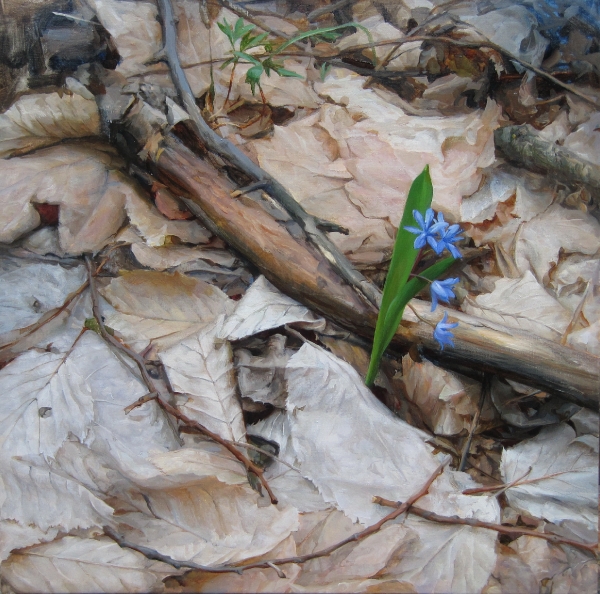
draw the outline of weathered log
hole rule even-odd
[[[247,258],[279,289],[322,315],[362,336],[372,339],[376,318],[376,310],[359,297],[355,290],[341,279],[326,259],[303,239],[295,238],[256,203],[247,197],[232,198],[231,193],[236,187],[225,175],[197,156],[172,135],[146,144],[146,138],[138,135],[158,128],[143,124],[143,109],[129,111],[129,131],[148,147],[144,153],[155,175],[176,193],[187,197],[186,204],[210,229]],[[442,365],[462,365],[512,378],[591,408],[598,408],[600,387],[598,379],[599,358],[543,339],[449,309],[440,308],[434,313],[429,312],[429,304],[415,300],[413,305],[423,319],[436,323],[445,311],[461,323],[455,331],[455,347],[441,350],[433,335],[432,327],[408,311],[393,343],[396,348],[407,349],[411,344],[418,343]]]
[[[495,145],[505,158],[518,165],[538,172],[547,173],[569,185],[578,184],[584,184],[596,195],[600,194],[600,166],[586,160],[571,151],[556,144],[542,139],[531,126],[525,125],[521,126],[510,126],[497,129],[494,134]]]

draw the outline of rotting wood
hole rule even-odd
[[[600,166],[586,160],[575,153],[565,148],[541,138],[535,130],[528,125],[510,126],[497,129],[494,133],[495,146],[505,158],[518,165],[536,171],[546,173],[551,172],[553,176],[567,184],[583,184],[589,187],[596,195],[600,195]]]
[[[176,137],[169,135],[161,141],[158,135],[148,144],[144,132],[157,132],[159,125],[145,120],[149,108],[140,102],[129,113],[128,131],[136,137],[141,146],[147,146],[143,153],[156,176],[176,193],[183,196],[187,206],[206,226],[254,264],[266,278],[283,292],[342,326],[372,340],[377,315],[375,308],[366,303],[350,286],[342,281],[329,262],[304,240],[295,238],[253,201],[243,196],[233,199],[230,194],[236,187],[227,177],[190,151]],[[532,335],[440,306],[433,314],[428,303],[414,299],[413,304],[423,322],[408,311],[392,345],[405,350],[412,344],[420,345],[424,354],[443,366],[460,365],[514,379],[590,408],[598,409],[600,386],[598,379],[599,358]],[[442,350],[434,338],[431,325],[437,323],[445,311],[461,324],[455,330],[455,347]]]

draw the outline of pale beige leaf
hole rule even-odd
[[[6,272],[0,273],[0,333],[5,333],[17,328],[23,328],[37,321],[46,313],[62,305],[69,294],[75,291],[85,282],[87,273],[82,265],[69,269],[56,264],[26,262],[20,264],[19,268]]]
[[[236,441],[245,441],[245,429],[240,401],[237,395],[231,347],[228,342],[222,341],[217,338],[222,330],[224,317],[221,316],[194,334],[159,354],[173,390],[181,395],[177,402],[181,411],[225,439]]]
[[[565,551],[561,548],[551,544],[547,541],[529,536],[522,536],[508,544],[529,567],[538,581],[551,578],[568,568],[569,563]]]
[[[298,512],[289,506],[279,508],[270,504],[247,485],[226,485],[213,478],[200,480],[196,485],[183,488],[165,489],[149,492],[147,501],[153,516],[133,512],[119,517],[121,528],[129,540],[155,549],[176,559],[190,560],[205,565],[239,561],[266,553],[289,536],[298,526]]]
[[[333,503],[350,517],[366,524],[374,523],[388,512],[371,502],[374,495],[396,499],[407,499],[418,484],[424,483],[438,465],[426,441],[427,435],[396,418],[364,385],[363,380],[351,366],[325,351],[307,343],[289,360],[286,372],[288,390],[287,411],[295,463],[304,475],[316,485],[326,501]],[[356,464],[367,451],[373,464]]]
[[[530,271],[526,271],[521,279],[501,279],[496,281],[493,293],[479,295],[474,298],[467,297],[461,306],[467,314],[478,316],[503,325],[525,331],[530,331],[541,337],[553,340],[559,340],[569,323],[572,315],[541,286]]]
[[[65,353],[30,351],[21,355],[0,371],[0,384],[3,403],[1,408],[0,479],[4,496],[0,502],[0,517],[38,526],[43,530],[55,525],[66,531],[78,527],[101,525],[102,519],[111,516],[112,510],[98,498],[93,484],[82,484],[72,473],[52,465],[63,444],[69,440],[85,443],[102,454],[111,466],[126,474],[129,469],[138,467],[150,453],[173,449],[177,444],[171,427],[152,402],[126,416],[124,407],[146,392],[145,387],[113,353],[102,339],[92,332],[87,332]]]
[[[309,327],[315,328],[322,327],[324,321],[293,299],[282,293],[269,282],[262,274],[253,284],[238,303],[234,311],[227,319],[219,337],[234,341],[268,330],[280,327],[288,324],[301,322]]]
[[[23,525],[13,520],[2,520],[0,523],[0,562],[5,560],[9,556],[11,551],[16,549],[23,548],[46,541],[54,540],[60,531],[56,528],[52,528],[47,531],[43,531],[35,526]]]
[[[106,313],[106,323],[120,333],[136,350],[142,350],[150,343],[166,348],[177,343],[184,337],[211,321],[217,316],[230,310],[232,303],[220,289],[201,280],[185,276],[179,273],[172,274],[150,271],[133,271],[113,280],[101,293],[115,310]]]
[[[162,563],[149,560],[140,553],[120,547],[117,543],[106,537],[87,539],[70,536],[61,539],[14,553],[1,567],[3,576],[14,589],[20,592],[103,592],[112,593],[122,592],[161,591],[163,579],[176,572],[172,567]]]
[[[596,594],[598,586],[598,565],[596,561],[592,560],[588,560],[566,570],[561,574],[556,577],[551,581],[553,594]]]
[[[568,527],[584,534],[593,540],[597,539],[597,527],[598,439],[590,435],[576,436],[575,432],[568,424],[561,424],[542,429],[536,437],[526,440],[503,452],[501,468],[503,481],[509,482],[519,479],[529,471],[528,480],[539,478],[539,481],[512,487],[505,492],[510,506],[522,513]],[[556,476],[548,476],[556,473],[561,473]]]
[[[540,585],[538,581],[528,565],[512,549],[498,543],[498,554],[496,564],[486,586],[482,589],[482,594],[514,594],[517,592],[520,594],[539,594],[540,590]]]
[[[5,184],[0,193],[0,203],[2,210],[0,217],[0,241],[9,243],[37,227],[41,220],[31,202],[54,204],[60,206],[59,235],[60,248],[67,254],[76,255],[100,250],[118,230],[125,218],[124,205],[126,196],[136,191],[116,169],[119,163],[113,154],[84,146],[70,147],[60,146],[39,151],[31,155],[0,161],[0,173]]]
[[[132,193],[127,196],[125,206],[129,221],[145,240],[148,245],[152,247],[162,246],[169,242],[171,237],[176,237],[184,243],[192,244],[205,243],[211,238],[211,234],[197,220],[183,221],[170,220],[163,216],[156,208],[145,199]]]
[[[0,159],[30,151],[55,143],[65,138],[76,138],[96,136],[100,134],[100,120],[96,103],[92,97],[85,98],[75,93],[51,93],[40,95],[26,95],[20,98],[6,111],[0,115]]]
[[[423,414],[424,420],[436,435],[455,435],[466,429],[470,429],[473,417],[478,409],[481,387],[480,383],[464,376],[440,368],[425,360],[421,363],[415,363],[409,355],[405,355],[402,360],[402,378],[407,391],[408,398],[417,405]],[[493,414],[489,407],[483,411],[482,420],[491,418]]]
[[[556,204],[523,225],[516,243],[515,254],[515,261],[519,269],[523,272],[527,270],[532,271],[540,283],[546,283],[548,279],[547,275],[550,271],[559,261],[560,254],[569,254],[578,253],[592,256],[600,250],[600,223],[590,215],[579,210],[570,210]]]

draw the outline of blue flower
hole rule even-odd
[[[403,229],[418,235],[414,242],[414,249],[421,249],[428,242],[432,248],[436,249],[437,243],[433,235],[440,232],[449,225],[442,218],[434,223],[435,212],[430,208],[426,211],[424,219],[420,212],[416,210],[413,211],[413,216],[420,228],[412,227],[406,227]]]
[[[444,221],[443,213],[439,213],[437,223],[438,226],[446,226],[438,228],[443,229],[439,234],[439,239],[435,241],[435,245],[430,244],[439,256],[445,248],[451,253],[454,258],[461,258],[461,254],[457,247],[453,243],[464,238],[458,234],[462,231],[458,224],[453,225],[448,227],[448,223]]]
[[[444,349],[444,345],[449,345],[454,347],[454,344],[452,340],[453,336],[452,332],[450,330],[458,326],[458,322],[452,323],[447,323],[448,315],[445,311],[443,318],[439,321],[434,330],[433,336],[439,343],[442,351]]]
[[[455,295],[452,289],[453,285],[459,282],[459,278],[450,278],[442,281],[436,280],[431,283],[430,287],[432,302],[431,312],[435,310],[439,301],[448,302],[450,298],[454,298]]]

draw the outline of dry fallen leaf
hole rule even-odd
[[[298,513],[294,508],[287,506],[259,505],[261,496],[246,485],[226,485],[213,478],[206,478],[186,487],[148,491],[146,498],[151,514],[136,512],[128,513],[119,517],[119,528],[128,540],[154,549],[175,559],[190,560],[200,564],[207,565],[240,561],[266,553],[289,536],[298,527]]]
[[[435,435],[455,435],[466,429],[470,429],[473,417],[478,409],[481,387],[479,382],[449,371],[440,368],[427,361],[420,363],[415,363],[408,354],[402,358],[403,378],[408,398],[418,406],[422,413],[425,421]],[[483,411],[481,419],[485,420],[491,418],[491,412],[489,408]]]
[[[234,312],[226,319],[225,324],[219,336],[224,339],[235,341],[257,333],[294,323],[301,323],[306,327],[317,329],[324,325],[324,321],[298,302],[282,293],[271,284],[264,276],[260,276],[252,285],[237,305]]]
[[[55,541],[13,553],[1,566],[3,577],[11,587],[20,592],[93,592],[120,593],[145,591],[146,592],[161,591],[162,580],[176,572],[173,568],[163,563],[149,560],[140,553],[122,548],[114,541],[106,537],[90,538],[86,539],[74,536],[66,536]]]
[[[595,540],[597,536],[598,439],[588,434],[577,438],[574,431],[567,423],[544,428],[536,437],[526,440],[503,452],[501,471],[503,480],[507,483],[521,478],[527,473],[527,480],[540,479],[534,482],[512,487],[505,492],[511,507],[523,513],[549,521],[575,533],[580,538]]]
[[[164,366],[172,388],[179,395],[178,408],[185,414],[219,435],[223,438],[234,441],[245,441],[245,429],[240,401],[237,395],[233,364],[233,357],[230,343],[217,339],[222,329],[224,317],[221,316],[214,321],[178,343],[158,354]]]
[[[461,307],[466,313],[487,319],[520,330],[532,332],[537,335],[550,340],[559,340],[566,329],[571,319],[571,314],[541,286],[531,272],[526,271],[521,279],[501,279],[496,281],[493,293],[479,295],[474,298],[467,297]]]
[[[106,312],[106,323],[119,332],[132,347],[141,351],[151,343],[164,348],[178,343],[186,336],[194,332],[220,315],[229,311],[232,305],[227,296],[217,288],[202,281],[178,273],[172,274],[149,271],[133,271],[113,280],[101,293],[115,310]]]
[[[44,149],[31,155],[0,161],[0,173],[4,181],[4,187],[0,192],[0,203],[2,210],[0,217],[0,241],[9,243],[40,225],[40,217],[33,204],[54,204],[60,207],[59,230],[59,242],[64,254],[79,255],[85,252],[95,252],[104,247],[121,226],[125,218],[124,205],[127,196],[136,192],[123,175],[116,170],[121,163],[110,150],[106,152],[89,146],[78,145],[73,147],[65,146]]]
[[[56,143],[65,138],[82,138],[100,135],[100,120],[96,103],[91,95],[84,97],[76,93],[51,93],[42,95],[26,95],[20,98],[6,111],[0,115],[0,159],[28,152]]]

